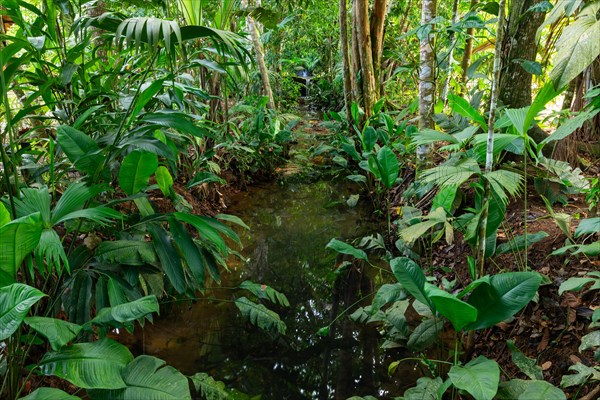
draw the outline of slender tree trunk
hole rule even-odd
[[[431,44],[434,36],[430,34],[421,40],[420,45],[420,61],[419,84],[419,129],[434,128],[433,115],[433,111],[435,88],[435,81],[434,66],[435,56]],[[421,25],[429,24],[435,18],[436,10],[436,0],[422,0],[422,12]],[[417,147],[417,155],[419,168],[425,166],[428,162],[431,156],[431,145],[423,145]]]
[[[453,58],[454,48],[456,44],[456,34],[452,31],[449,36],[449,42],[450,48],[448,56],[448,60],[447,75],[442,95],[443,101],[445,106],[447,105],[447,101],[449,89],[452,77],[453,63]],[[459,0],[453,0],[452,21],[452,25],[456,24],[458,16],[458,6]]]
[[[274,107],[274,101],[273,94],[264,57],[264,49],[260,41],[259,32],[255,21],[253,17],[249,15],[246,18],[246,23],[247,29],[252,39],[256,59],[263,86],[263,92],[268,98],[267,107],[273,109]],[[247,0],[242,0],[242,6],[247,7]]]
[[[369,10],[369,4],[368,0],[354,0],[356,7],[356,18],[358,47],[361,61],[361,65],[363,94],[363,108],[365,113],[365,117],[368,118],[372,115],[373,110],[373,106],[376,100],[375,81],[370,33]]]
[[[351,58],[352,69],[354,72],[354,80],[351,80],[352,90],[353,94],[352,97],[355,102],[359,102],[362,97],[362,92],[361,85],[359,85],[359,79],[363,79],[359,74],[361,70],[361,63],[358,40],[357,21],[357,5],[355,0],[352,0],[351,29],[351,43],[352,47]]]
[[[381,61],[383,49],[383,44],[385,21],[387,10],[387,0],[375,0],[374,3],[371,18],[371,40],[374,76],[377,93],[380,93],[381,79]]]
[[[467,77],[467,70],[470,64],[472,54],[473,44],[473,38],[474,28],[470,27],[471,28],[467,28],[466,34],[466,38],[464,51],[461,63],[461,68],[462,74],[461,78],[462,86],[461,90],[466,89]],[[478,0],[471,0],[470,10],[474,10],[474,9],[478,2]]]
[[[354,72],[352,68],[350,68],[350,63],[348,39],[348,31],[347,0],[339,0],[339,15],[340,37],[340,47],[342,60],[344,83],[344,101],[348,126],[350,128],[352,124],[351,106],[353,99],[352,82],[355,81]]]

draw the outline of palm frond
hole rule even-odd
[[[62,273],[61,261],[67,271],[70,272],[69,263],[60,238],[55,230],[51,228],[43,230],[38,244],[34,251],[39,270],[44,272],[44,260],[45,258],[46,266],[45,270],[49,275],[54,268],[59,275]]]
[[[98,185],[90,187],[83,183],[79,182],[70,184],[57,203],[52,211],[51,220],[53,226],[61,222],[65,221],[65,216],[74,212],[82,208],[88,200],[90,200],[105,189],[104,187]]]
[[[483,177],[489,181],[490,185],[501,201],[505,204],[508,202],[508,195],[515,196],[522,190],[523,184],[523,177],[519,174],[515,172],[504,170],[498,170],[487,173],[484,173]]]
[[[444,164],[424,171],[421,177],[424,183],[432,183],[437,186],[442,187],[453,186],[460,186],[469,179],[472,175],[482,173],[476,160],[472,158],[465,158],[452,165]]]
[[[17,213],[17,217],[23,217],[34,213],[39,212],[41,216],[43,224],[49,228],[51,219],[50,202],[50,195],[47,187],[44,186],[39,188],[27,188],[22,190],[20,199],[15,199],[15,205]]]
[[[122,219],[125,217],[121,213],[108,207],[100,206],[101,207],[96,207],[79,210],[74,211],[63,216],[55,222],[58,224],[70,220],[81,218],[85,219],[90,220],[99,224],[104,225],[110,223],[114,219]]]

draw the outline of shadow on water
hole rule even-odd
[[[338,319],[326,336],[318,336],[317,331],[331,322],[341,312],[359,303],[361,296],[366,296],[365,302],[370,302],[373,288],[373,271],[354,265],[343,279],[332,278],[337,259],[334,252],[325,248],[331,238],[351,239],[375,233],[378,227],[371,210],[361,205],[350,209],[344,201],[357,189],[346,183],[319,180],[312,182],[278,182],[255,187],[236,196],[227,212],[239,216],[251,227],[251,231],[240,233],[244,247],[241,253],[246,260],[232,260],[229,273],[223,273],[223,287],[208,291],[209,299],[175,307],[166,315],[137,334],[137,341],[131,344],[135,351],[156,355],[186,373],[206,372],[229,386],[252,395],[261,394],[263,399],[329,399],[370,394],[384,397],[396,394],[403,384],[396,378],[388,377],[386,367],[389,362],[379,347],[377,332],[373,329],[355,326],[345,315]],[[286,336],[274,337],[244,322],[231,301],[240,295],[231,289],[246,279],[271,286],[288,296],[290,308],[270,307],[278,312],[287,325]],[[421,372],[414,371],[413,383]],[[405,384],[410,369],[402,378]]]

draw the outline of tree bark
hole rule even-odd
[[[419,129],[434,128],[433,114],[434,96],[435,92],[434,55],[431,43],[434,35],[430,34],[421,40],[420,45],[420,60],[419,83]],[[422,10],[421,25],[429,24],[435,17],[436,11],[436,0],[422,0]],[[419,168],[426,166],[431,156],[431,145],[422,145],[417,147],[417,163]]]
[[[539,0],[513,0],[511,4],[507,27],[507,33],[503,40],[504,67],[501,73],[499,88],[499,99],[505,106],[513,108],[521,108],[531,104],[532,96],[532,74],[528,72],[520,65],[519,60],[535,61],[537,53],[537,45],[535,36],[538,28],[544,20],[544,13],[538,12],[530,12],[524,15],[530,7],[536,4]]]
[[[347,0],[339,0],[339,15],[340,37],[340,47],[342,60],[344,83],[344,101],[348,126],[350,128],[352,124],[351,106],[353,99],[352,81],[355,81],[354,70],[350,66],[350,62],[348,38],[348,31]]]
[[[373,7],[371,18],[371,40],[374,76],[377,93],[380,93],[379,89],[382,83],[381,80],[381,61],[383,50],[383,42],[385,22],[388,7],[387,6],[387,0],[375,0]]]
[[[352,95],[354,101],[359,102],[362,97],[362,92],[361,85],[359,85],[359,74],[361,70],[361,62],[358,41],[357,18],[357,8],[356,1],[352,0],[351,29],[351,46],[352,44],[351,60],[352,68],[355,73],[354,75],[355,79],[351,80],[352,90],[353,94]]]
[[[369,14],[369,0],[354,0],[356,9],[357,40],[362,69],[363,107],[365,113],[365,117],[368,118],[373,114],[373,106],[376,100],[375,81],[371,42]]]
[[[258,67],[262,82],[263,88],[263,94],[268,97],[267,107],[274,110],[274,101],[273,94],[264,57],[264,49],[260,41],[259,32],[253,17],[247,14],[246,21],[247,29],[251,37]],[[247,0],[242,0],[242,6],[247,7]]]

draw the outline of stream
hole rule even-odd
[[[383,230],[365,199],[352,208],[345,201],[358,190],[354,183],[340,178],[333,180],[292,176],[275,182],[254,186],[234,196],[226,212],[239,217],[250,227],[250,231],[237,229],[243,244],[241,255],[228,262],[230,272],[222,271],[222,284],[206,291],[206,299],[176,305],[152,324],[148,323],[132,337],[125,339],[134,352],[155,355],[188,375],[205,372],[227,385],[251,396],[260,395],[262,399],[344,399],[356,395],[374,395],[383,398],[399,395],[404,388],[413,384],[421,374],[408,364],[406,370],[389,377],[386,370],[390,362],[406,356],[399,350],[383,353],[375,329],[353,324],[346,314],[341,316],[332,328],[329,336],[320,336],[316,333],[347,308],[361,301],[357,292],[371,293],[377,270],[366,268],[367,272],[350,274],[341,283],[335,284],[334,271],[339,262],[337,253],[325,247],[332,238],[343,240],[359,238]],[[243,319],[233,303],[235,298],[249,294],[234,288],[245,280],[268,285],[285,294],[291,303],[289,308],[264,303],[279,314],[288,327],[285,335],[275,336],[260,330]],[[361,305],[369,304],[373,296],[368,296]]]

